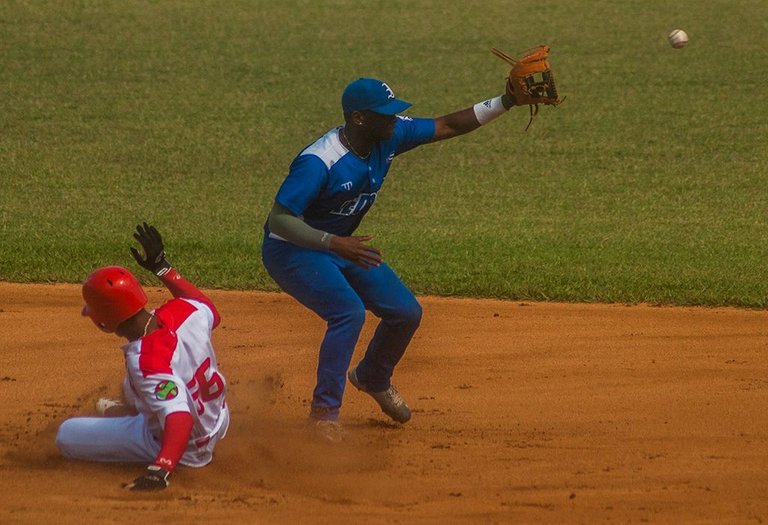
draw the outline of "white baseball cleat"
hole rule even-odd
[[[106,414],[108,410],[114,407],[123,407],[124,405],[121,400],[105,398],[101,398],[96,401],[95,406],[97,413],[102,416]]]

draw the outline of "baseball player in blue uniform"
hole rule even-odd
[[[411,417],[410,409],[391,382],[394,370],[421,322],[422,309],[416,298],[383,259],[380,251],[369,243],[373,236],[354,234],[363,218],[373,205],[385,181],[395,157],[418,146],[468,133],[504,114],[516,101],[508,94],[498,96],[462,110],[436,118],[417,118],[399,115],[412,104],[397,98],[387,83],[371,78],[360,78],[347,85],[341,99],[345,124],[332,129],[302,150],[294,160],[277,194],[266,224],[262,252],[263,262],[269,274],[282,289],[326,321],[327,330],[320,347],[316,386],[311,403],[310,420],[321,436],[332,442],[340,441],[344,435],[338,419],[347,377],[356,388],[370,395],[392,420],[405,424]],[[349,370],[354,349],[365,320],[366,309],[381,320],[361,362]]]

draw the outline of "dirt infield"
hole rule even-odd
[[[344,446],[321,445],[308,438],[304,425],[323,325],[321,321],[283,294],[209,291],[224,319],[214,337],[221,368],[229,381],[233,421],[227,438],[220,443],[214,463],[202,469],[179,469],[166,492],[136,495],[120,488],[141,470],[136,465],[102,465],[66,461],[58,456],[54,442],[55,429],[67,416],[90,413],[97,396],[118,394],[123,365],[118,338],[100,333],[80,313],[79,287],[67,285],[24,285],[0,283],[0,349],[3,358],[0,373],[0,523],[325,523],[768,523],[768,311],[549,304],[421,297],[425,318],[394,379],[414,411],[413,419],[404,426],[389,423],[368,398],[349,387],[341,414],[349,437]],[[167,298],[166,292],[153,287],[149,301],[156,306]],[[369,339],[374,321],[370,318],[361,341]]]

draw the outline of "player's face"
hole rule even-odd
[[[382,140],[386,140],[392,137],[397,117],[394,115],[385,115],[373,112],[374,111],[363,111],[363,124],[370,138],[376,141]]]

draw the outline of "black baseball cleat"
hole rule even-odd
[[[379,405],[382,411],[395,421],[402,423],[407,422],[411,417],[411,412],[405,401],[400,395],[396,388],[392,385],[386,390],[379,392],[372,392],[366,389],[358,380],[355,366],[348,373],[348,379],[357,389],[371,396]]]

